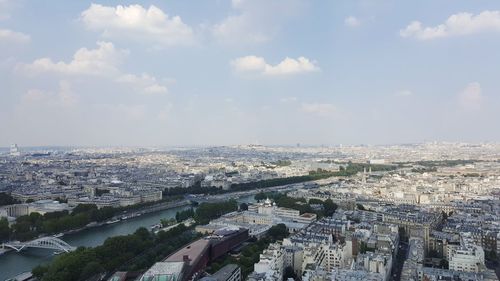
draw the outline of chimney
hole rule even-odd
[[[188,255],[183,255],[183,261],[185,262],[189,262],[190,260]]]

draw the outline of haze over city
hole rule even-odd
[[[23,146],[59,145],[84,146],[141,146],[259,144],[379,144],[433,141],[495,142],[500,140],[497,122],[500,118],[500,86],[498,78],[500,39],[500,7],[498,1],[369,1],[276,1],[218,0],[197,2],[195,8],[190,1],[110,1],[93,3],[86,1],[0,1],[0,146],[7,147],[13,142]]]

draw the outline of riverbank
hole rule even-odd
[[[177,208],[191,205],[191,202],[188,200],[183,200],[178,202],[162,202],[158,204],[145,207],[137,210],[129,211],[125,211],[120,214],[113,217],[106,221],[102,222],[92,222],[81,228],[70,230],[59,234],[56,236],[61,237],[70,234],[74,234],[88,229],[100,227],[116,223],[130,219],[136,218],[145,214],[153,213],[174,208]]]
[[[13,249],[7,248],[0,248],[0,256],[12,250]]]

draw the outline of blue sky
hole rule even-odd
[[[112,146],[260,144],[384,144],[418,142],[435,140],[475,142],[500,140],[500,75],[500,3],[496,1],[395,1],[385,0],[337,1],[265,0],[161,1],[20,1],[0,0],[0,147],[15,143],[22,145],[57,145]]]

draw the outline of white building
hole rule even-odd
[[[466,272],[480,272],[485,266],[485,256],[483,248],[472,243],[469,233],[461,233],[461,241],[460,245],[448,245],[449,269],[452,270]]]
[[[10,148],[10,156],[20,156],[20,152],[18,147],[17,144],[12,144]]]
[[[336,243],[334,244],[325,245],[324,248],[325,258],[323,264],[326,270],[330,271],[334,268],[342,268],[348,265],[348,261],[346,258],[347,254],[347,250],[346,243]]]
[[[282,281],[284,272],[284,259],[285,253],[284,248],[281,244],[277,243],[272,243],[268,247],[260,256],[259,262],[254,265],[254,272],[258,274],[265,274],[263,280],[270,281]]]

